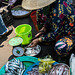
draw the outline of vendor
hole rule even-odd
[[[37,46],[36,45],[40,42],[44,42],[42,41],[49,42],[50,42],[56,39],[57,36],[61,37],[69,35],[75,35],[75,15],[74,6],[73,8],[72,3],[74,4],[73,2],[69,2],[66,0],[37,0],[39,1],[35,0],[25,0],[22,2],[22,6],[26,9],[31,10],[39,9],[37,11],[37,22],[39,25],[43,25],[43,26],[39,33],[35,35],[35,37],[39,36],[41,34],[43,35],[39,37],[40,38],[35,39],[30,43],[32,44],[31,47]],[[73,39],[75,39],[74,37]]]

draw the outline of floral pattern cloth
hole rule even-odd
[[[48,32],[46,33],[48,34],[43,35],[42,38],[43,41],[49,42],[53,40],[55,40],[58,35],[61,36],[73,34],[75,34],[75,12],[74,8],[70,3],[65,0],[56,0],[56,1],[48,6],[41,9],[37,10],[37,24],[43,26],[43,24],[46,28]]]
[[[67,36],[64,37],[57,41],[57,43],[55,45],[55,51],[56,51],[58,55],[65,56],[69,55],[70,52],[73,48],[73,41],[71,37],[69,36],[65,37]]]

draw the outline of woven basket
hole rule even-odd
[[[25,10],[29,12],[30,13],[24,14],[26,15],[14,16],[13,14],[13,17],[18,18],[22,18],[27,16],[32,12],[29,10],[27,10],[21,7],[23,6],[20,5],[18,5],[13,8],[11,9],[14,10],[16,8],[22,8],[22,10]]]

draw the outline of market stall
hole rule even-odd
[[[51,43],[44,42],[38,43],[39,44],[33,47],[31,47],[31,42],[35,39],[39,37],[35,37],[35,34],[39,32],[41,26],[38,26],[36,20],[36,11],[27,10],[21,7],[21,5],[17,5],[17,6],[14,5],[16,1],[16,0],[13,1],[9,0],[9,2],[3,2],[6,4],[10,6],[11,6],[11,13],[13,17],[12,19],[14,19],[11,21],[14,21],[13,25],[14,29],[13,32],[15,35],[13,36],[8,40],[9,48],[11,47],[11,54],[13,54],[9,57],[7,62],[1,67],[0,71],[0,75],[74,75],[74,66],[73,68],[74,63],[72,62],[74,62],[74,58],[75,58],[73,53],[75,53],[74,51],[73,44],[74,43],[72,39],[72,38],[66,36],[64,40],[64,37],[57,41],[58,40],[51,41]],[[8,26],[6,19],[5,21],[3,20],[6,24],[4,26],[6,29],[7,31],[7,24]],[[61,48],[64,47],[64,49]],[[10,16],[9,14],[8,16]],[[44,18],[46,18],[45,16]],[[4,18],[5,20],[5,17]],[[11,17],[10,18],[11,20]],[[12,36],[12,33],[11,34]]]

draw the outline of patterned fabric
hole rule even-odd
[[[38,25],[42,25],[43,27],[43,24],[46,28],[48,32],[47,34],[42,36],[42,40],[48,42],[53,41],[51,40],[55,40],[58,35],[61,37],[62,36],[71,34],[75,34],[75,11],[73,7],[70,3],[65,0],[56,0],[54,3],[49,6],[46,7],[41,9],[37,10],[37,23]]]
[[[55,51],[56,51],[58,55],[62,56],[66,56],[69,55],[69,54],[73,47],[73,40],[72,39],[68,37],[63,37],[65,38],[62,38],[58,41],[56,42],[55,47]]]

